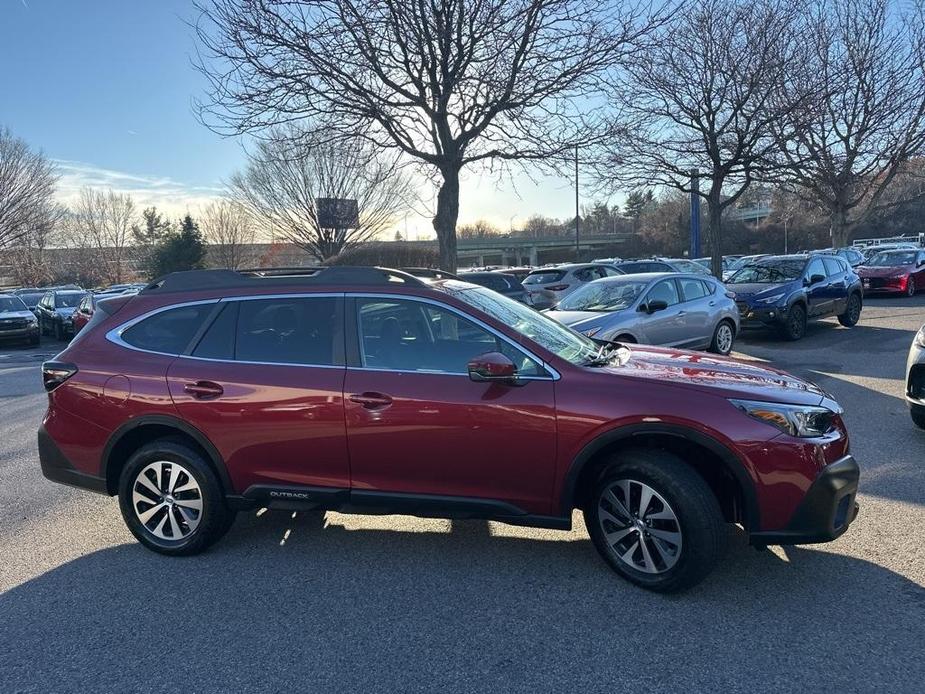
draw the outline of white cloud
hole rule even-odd
[[[221,196],[223,188],[216,186],[202,186],[186,184],[167,177],[150,176],[105,168],[82,162],[58,159],[54,161],[59,173],[57,196],[63,204],[71,204],[76,201],[82,189],[88,187],[110,189],[119,193],[131,195],[139,209],[155,205],[164,214],[174,217],[182,215],[189,211],[194,212]]]

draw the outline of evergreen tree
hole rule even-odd
[[[158,277],[171,272],[196,269],[202,269],[206,251],[201,232],[191,216],[187,214],[182,221],[178,232],[169,232],[156,246],[152,259],[152,277]]]

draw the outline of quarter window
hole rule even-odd
[[[234,358],[237,320],[239,302],[229,302],[224,305],[219,314],[210,325],[194,350],[191,356],[224,360],[230,360]]]
[[[176,355],[184,352],[197,331],[202,325],[214,307],[213,303],[177,307],[160,312],[143,320],[124,331],[121,336],[123,341],[132,346],[150,351]]]
[[[520,375],[538,375],[542,373],[540,366],[521,351],[473,322],[449,310],[419,302],[402,300],[357,299],[360,358],[362,367],[404,371],[435,372],[453,374],[466,374],[468,362],[475,356],[493,351],[499,351],[513,360]]]

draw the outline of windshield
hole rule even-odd
[[[523,281],[524,285],[544,284],[557,282],[563,278],[566,272],[559,270],[550,270],[548,271],[544,271],[534,272],[528,275]]]
[[[41,299],[45,292],[37,292],[35,293],[22,293],[17,296],[28,306],[36,306]]]
[[[781,260],[777,261],[768,261],[747,265],[738,271],[728,280],[728,284],[771,283],[783,282],[795,280],[801,277],[805,266],[805,260]]]
[[[643,292],[650,283],[646,281],[630,280],[628,281],[602,281],[594,282],[584,285],[560,302],[558,310],[611,312],[629,308]]]
[[[556,355],[575,364],[581,364],[592,360],[599,354],[600,348],[598,344],[523,304],[481,287],[471,287],[460,284],[445,283],[444,288],[447,293],[489,315],[532,340]]]
[[[917,254],[915,251],[893,251],[889,252],[880,252],[875,255],[868,261],[868,265],[873,266],[887,267],[890,266],[909,265],[915,262]]]
[[[69,293],[67,294],[56,294],[55,304],[56,308],[77,307],[84,295],[83,293]]]
[[[5,312],[29,311],[27,307],[19,297],[0,297],[0,313]]]

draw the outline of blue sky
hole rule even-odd
[[[106,186],[134,194],[139,205],[156,204],[172,215],[196,208],[220,193],[222,181],[243,164],[242,142],[215,135],[196,120],[192,101],[204,91],[204,79],[190,64],[196,45],[187,23],[196,17],[191,0],[0,0],[0,123],[58,162],[62,174],[59,194],[66,202],[84,185]],[[505,228],[536,212],[556,217],[569,217],[574,205],[569,181],[541,178],[537,184],[522,174],[499,183],[492,177],[470,174],[463,181],[460,222],[486,218]],[[412,237],[433,235],[426,216],[410,216],[408,224]],[[422,190],[425,211],[432,191]]]

